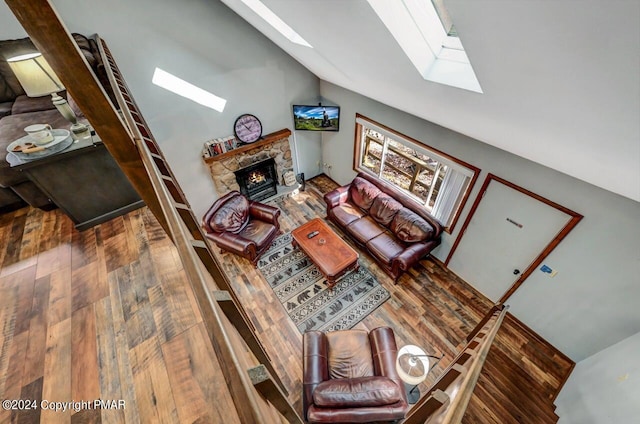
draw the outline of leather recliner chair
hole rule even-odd
[[[397,373],[395,366],[397,348],[393,331],[388,327],[379,327],[368,333],[364,330],[344,330],[325,333],[318,331],[311,331],[303,334],[303,408],[304,418],[311,423],[362,423],[396,421],[404,418],[408,409],[408,405],[404,385]]]
[[[239,255],[249,260],[255,266],[259,258],[269,247],[276,236],[280,233],[278,218],[280,214],[280,209],[254,201],[250,201],[237,191],[232,191],[216,201],[204,216],[202,225],[205,230],[205,235],[224,251],[228,251]]]

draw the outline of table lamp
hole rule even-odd
[[[417,386],[424,381],[430,371],[444,355],[440,357],[426,354],[420,347],[413,345],[405,345],[398,351],[396,361],[396,369],[400,378],[405,384],[407,391],[407,399],[409,404],[416,404],[420,397],[420,392]],[[430,363],[429,358],[434,358],[438,360],[430,368]]]
[[[35,52],[6,59],[19,82],[29,97],[39,97],[50,94],[52,97],[52,102],[65,119],[72,123],[71,129],[72,133],[76,135],[88,133],[88,127],[78,122],[75,114],[65,99],[57,94],[66,89],[50,66],[39,52]]]

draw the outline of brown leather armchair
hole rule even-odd
[[[318,331],[306,332],[303,336],[303,408],[304,418],[311,423],[364,423],[399,420],[404,418],[408,408],[405,388],[397,373],[395,366],[397,348],[393,331],[388,327],[379,327],[368,333],[364,330],[344,330],[325,333]]]
[[[249,200],[237,191],[232,191],[216,201],[204,216],[202,225],[205,230],[205,235],[224,251],[229,251],[248,259],[255,266],[259,258],[269,247],[276,236],[280,233],[278,218],[280,214],[280,209],[257,202]]]

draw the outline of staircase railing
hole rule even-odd
[[[105,145],[173,241],[182,261],[184,270],[201,312],[208,336],[219,363],[238,416],[243,423],[273,423],[285,421],[302,424],[301,419],[286,397],[286,392],[257,336],[253,327],[209,247],[182,191],[146,124],[104,43],[98,39],[108,73],[124,117],[123,122],[83,58],[71,36],[48,0],[34,0],[30,2],[7,0],[7,3],[35,44],[59,76],[103,141]]]
[[[422,398],[411,408],[402,424],[457,424],[461,423],[490,348],[507,312],[508,306],[500,304],[494,306],[468,336],[466,345]]]

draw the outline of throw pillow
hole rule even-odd
[[[399,211],[403,209],[403,205],[390,196],[384,193],[382,193],[375,198],[370,211],[371,216],[381,225],[388,226]]]
[[[426,221],[418,215],[407,208],[404,208],[398,212],[391,223],[390,230],[401,240],[407,242],[417,242],[425,240],[431,237],[434,231],[433,227]]]
[[[349,193],[352,200],[357,206],[364,210],[368,211],[371,207],[375,198],[382,192],[375,185],[364,179],[357,176],[352,182],[349,188]]]

